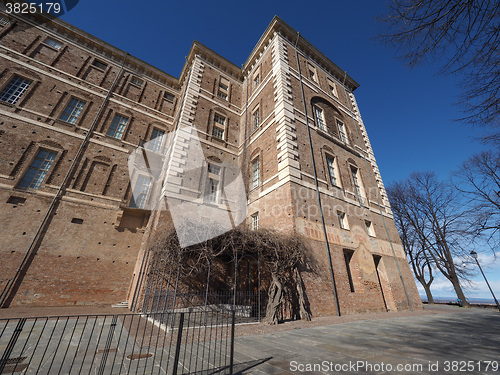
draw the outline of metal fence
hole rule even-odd
[[[158,292],[154,293],[145,293],[144,300],[141,310],[153,315],[157,312],[166,311],[183,312],[187,311],[212,312],[216,312],[227,313],[235,309],[236,323],[242,323],[259,322],[265,317],[265,305],[267,302],[267,293],[251,292],[216,291],[205,293],[190,293]]]
[[[234,328],[236,312],[232,311],[194,311],[142,314],[99,315],[46,318],[24,318],[0,320],[0,374],[45,374],[49,375],[92,374],[102,375],[113,374],[229,374],[233,373]]]

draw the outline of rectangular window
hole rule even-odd
[[[142,87],[144,83],[145,82],[141,79],[135,76],[132,77],[130,82],[135,85],[139,87]]]
[[[0,16],[0,27],[4,27],[9,25],[10,21],[10,20],[2,16]]]
[[[165,132],[156,128],[154,128],[151,134],[151,137],[149,142],[147,142],[147,149],[148,149],[154,152],[159,152],[161,149],[165,133]]]
[[[220,175],[221,167],[217,165],[210,163],[208,165],[208,170],[210,174],[213,174],[218,176]]]
[[[335,161],[333,157],[327,156],[326,159],[328,171],[330,182],[333,185],[337,186],[336,169],[335,165]]]
[[[329,79],[328,81],[330,93],[335,97],[338,98],[338,94],[337,90],[336,85],[334,82]]]
[[[251,229],[254,231],[259,229],[259,215],[260,214],[256,213],[252,215],[251,216]]]
[[[365,223],[369,236],[374,237],[375,237],[375,233],[371,221],[369,221],[365,220]]]
[[[58,50],[62,47],[62,43],[49,37],[44,41],[44,45],[45,44],[57,50]]]
[[[218,189],[219,181],[215,180],[216,179],[209,178],[208,185],[208,193],[207,197],[208,201],[213,202],[217,202],[218,193]]]
[[[316,69],[313,65],[309,64],[308,63],[309,77],[310,79],[317,83],[318,83],[318,79]]]
[[[364,205],[364,200],[362,192],[362,190],[359,177],[359,173],[358,169],[352,166],[351,167],[351,172],[356,195],[360,204]]]
[[[172,94],[168,92],[164,92],[163,96],[165,99],[173,102],[175,98],[176,97]]]
[[[260,83],[260,75],[258,74],[254,76],[253,85],[254,89],[257,88]]]
[[[340,211],[337,211],[337,215],[339,223],[339,227],[342,229],[346,229],[347,230],[349,229],[345,213]]]
[[[251,165],[252,171],[252,176],[251,189],[255,189],[255,188],[259,187],[260,183],[260,163],[259,159],[255,159],[252,163]]]
[[[219,83],[217,92],[217,96],[222,99],[227,101],[229,89],[229,81],[223,77],[221,77]]]
[[[256,130],[260,125],[260,112],[258,107],[257,110],[256,108],[252,114],[252,122],[253,130]]]
[[[125,130],[128,120],[126,117],[116,114],[109,129],[107,133],[107,135],[113,137],[117,139],[121,139]]]
[[[324,118],[324,114],[322,109],[316,106],[313,106],[316,123],[317,127],[324,131],[326,131],[326,124]]]
[[[61,115],[59,119],[66,122],[73,124],[75,124],[76,123],[84,108],[86,103],[83,101],[73,98],[72,98]]]
[[[344,250],[344,257],[347,273],[350,289],[351,292],[355,292],[352,275],[351,270],[351,262],[354,252],[350,250]]]
[[[342,123],[343,122],[337,121],[337,125],[339,133],[339,137],[341,141],[347,144],[348,144],[347,136],[346,136],[344,124]]]
[[[214,117],[214,122],[219,124],[225,126],[225,119],[226,121],[225,117],[222,116],[218,114],[215,114]]]
[[[98,60],[94,60],[92,63],[93,66],[99,69],[104,70],[107,68],[107,64]]]
[[[224,129],[222,129],[216,126],[214,126],[212,130],[212,136],[214,136],[216,138],[223,140],[224,138]]]
[[[44,180],[48,173],[57,155],[55,152],[47,151],[49,150],[40,149],[28,169],[24,176],[19,183],[19,187],[29,189],[38,189]]]
[[[0,100],[6,102],[10,104],[16,104],[20,98],[26,91],[29,87],[31,85],[32,81],[26,79],[18,76],[15,76],[9,83],[0,94]]]
[[[148,176],[139,175],[135,184],[133,191],[133,197],[130,203],[130,208],[135,208],[144,209],[146,205],[149,191],[151,186],[152,178]]]

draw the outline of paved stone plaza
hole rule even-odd
[[[429,310],[440,310],[440,314],[434,314],[358,321],[268,334],[235,338],[235,357],[236,369],[239,373],[256,375],[265,374],[461,374],[500,374],[500,368],[497,367],[500,362],[500,313],[496,310],[475,308],[467,309],[448,306],[425,306]],[[321,367],[318,371],[314,371],[314,364]]]

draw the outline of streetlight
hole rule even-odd
[[[480,265],[478,261],[478,254],[474,251],[473,250],[470,254],[474,259],[476,262],[482,274],[491,293],[494,299],[498,309],[500,312],[500,305],[494,294]]]

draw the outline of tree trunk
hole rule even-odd
[[[434,304],[434,300],[430,289],[430,284],[421,283],[425,291],[427,298],[428,303],[429,305]]]
[[[278,314],[278,310],[283,300],[283,287],[276,274],[272,274],[272,281],[268,291],[269,297],[268,302],[266,310],[266,315],[263,321],[268,324],[273,325],[279,323]]]
[[[451,281],[455,291],[458,299],[462,301],[462,306],[467,307],[469,307],[469,305],[464,294],[462,289],[460,285],[460,283],[458,279],[452,279],[454,280],[449,280]]]
[[[298,294],[298,300],[300,312],[300,318],[304,320],[309,321],[311,320],[311,316],[308,310],[306,301],[305,297],[303,281],[299,271],[298,268],[295,268],[295,281]]]

